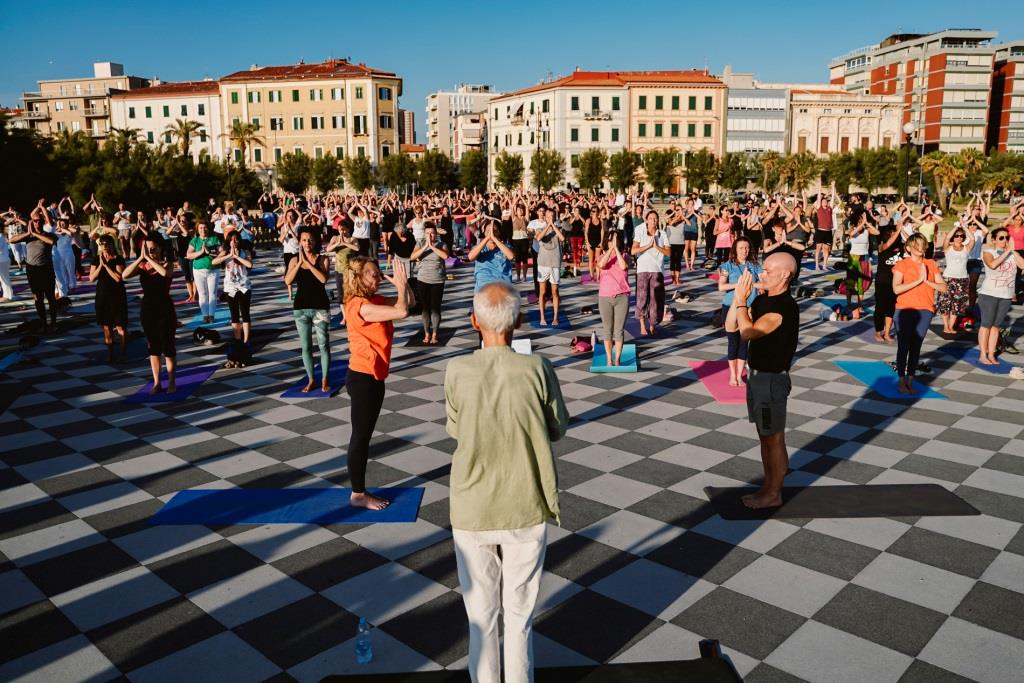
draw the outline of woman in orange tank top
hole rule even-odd
[[[344,274],[344,306],[351,354],[346,379],[346,391],[351,400],[351,434],[348,449],[347,464],[352,490],[350,502],[354,506],[378,510],[386,507],[390,502],[368,493],[365,488],[365,473],[370,441],[382,406],[385,390],[384,381],[388,374],[394,334],[393,321],[406,318],[415,302],[404,265],[400,260],[395,260],[392,276],[383,276],[376,261],[364,256],[350,259],[348,269]],[[398,295],[392,298],[381,296],[378,292],[382,278],[395,285]]]

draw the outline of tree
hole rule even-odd
[[[781,183],[781,167],[782,157],[778,152],[768,151],[760,154],[757,160],[760,170],[760,185],[763,190],[768,193],[774,193],[778,188]]]
[[[241,163],[244,165],[248,159],[247,151],[251,146],[258,145],[265,145],[263,138],[259,136],[257,127],[251,123],[235,120],[228,133],[222,134],[221,138],[228,138],[232,144],[240,150]]]
[[[850,186],[859,179],[861,172],[858,166],[858,161],[852,153],[832,153],[823,163],[823,173],[829,181],[835,183],[837,192],[841,195],[847,195],[850,191]]]
[[[899,157],[897,150],[886,148],[878,148],[876,149],[858,149],[853,155],[856,160],[857,172],[857,183],[870,194],[881,188],[895,188],[899,183]]]
[[[722,157],[718,166],[717,183],[719,187],[730,192],[741,189],[745,189],[752,171],[752,165],[750,157],[744,153],[725,153]]]
[[[965,178],[958,184],[969,190],[976,190],[981,182],[981,177],[986,165],[986,157],[981,151],[973,148],[965,148],[960,150],[955,160],[965,173]]]
[[[713,154],[705,148],[687,154],[684,172],[689,190],[698,192],[707,191],[717,176],[717,163]]]
[[[598,148],[590,148],[579,155],[575,174],[578,185],[585,191],[595,191],[600,188],[607,173],[608,157],[604,151]]]
[[[174,123],[166,126],[166,132],[171,134],[172,138],[177,140],[177,144],[181,146],[181,152],[183,156],[188,156],[192,138],[203,129],[203,124],[196,121],[181,119],[176,119]]]
[[[633,152],[624,150],[614,154],[609,158],[608,169],[608,175],[611,186],[618,191],[623,191],[637,183],[637,174],[640,167],[640,156]]]
[[[651,185],[655,192],[666,192],[678,174],[678,165],[677,160],[679,152],[674,146],[667,149],[647,151],[643,156],[643,164],[647,183]]]
[[[1019,189],[1024,178],[1022,171],[1012,168],[1005,168],[1001,170],[988,172],[982,174],[982,188],[988,192],[994,192],[1000,189],[1006,190],[1013,189]]]
[[[495,171],[496,175],[495,184],[499,187],[509,190],[518,189],[521,185],[524,173],[524,163],[521,155],[512,153],[504,150],[495,157]]]
[[[425,192],[443,191],[455,187],[455,168],[447,155],[437,150],[428,150],[417,164],[419,175],[419,184]]]
[[[815,179],[820,179],[822,164],[819,158],[809,151],[787,155],[782,162],[782,175],[790,191],[801,193],[807,189]]]
[[[284,154],[277,164],[277,179],[279,187],[287,192],[302,193],[309,187],[312,173],[312,159],[300,151]]]
[[[928,153],[919,162],[924,173],[931,174],[935,182],[935,187],[941,203],[943,195],[947,197],[944,208],[948,211],[952,193],[955,189],[966,177],[966,171],[955,162],[952,156],[944,152],[936,150]]]
[[[469,150],[463,154],[459,164],[460,185],[463,189],[474,191],[487,189],[487,159],[481,150]]]
[[[362,192],[373,187],[375,182],[375,176],[374,169],[368,157],[360,155],[347,157],[341,164],[341,169],[344,175],[348,187],[357,192]]]
[[[397,190],[416,182],[417,176],[416,163],[408,154],[392,154],[387,157],[383,158],[378,166],[377,179],[380,184],[393,190]]]
[[[338,182],[342,175],[342,163],[330,153],[312,161],[311,168],[310,178],[312,182],[321,193],[325,193],[338,187]]]
[[[556,150],[540,149],[535,152],[531,159],[530,169],[533,185],[538,191],[545,192],[560,184],[565,178],[565,160],[562,154]]]

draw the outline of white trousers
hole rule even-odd
[[[504,640],[505,683],[525,683],[533,681],[532,619],[540,585],[546,548],[546,525],[542,523],[531,527],[511,530],[481,531],[452,530],[459,578],[469,623],[469,672],[474,683],[501,683],[498,620],[499,611],[503,612]]]
[[[215,315],[218,302],[218,296],[217,289],[219,274],[219,270],[213,269],[194,269],[193,273],[196,287],[201,314],[205,317]]]

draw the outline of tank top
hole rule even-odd
[[[324,283],[320,282],[308,269],[300,268],[297,272],[295,279],[296,291],[293,306],[294,310],[310,309],[329,310],[330,306]]]
[[[345,304],[345,313],[351,356],[349,363],[350,370],[373,376],[377,380],[384,380],[388,375],[394,332],[394,327],[392,321],[380,322],[369,322],[364,320],[359,311],[365,303],[382,304],[386,301],[383,296],[376,295],[370,299],[363,297],[354,297]]]
[[[958,250],[951,248],[945,252],[945,267],[943,273],[943,277],[947,279],[963,279],[968,278],[967,263],[970,253],[966,248]]]

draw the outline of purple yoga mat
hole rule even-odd
[[[218,366],[209,365],[180,369],[176,372],[176,391],[172,394],[166,392],[166,378],[162,372],[162,383],[165,388],[163,392],[153,395],[148,394],[154,383],[149,382],[133,394],[125,398],[125,402],[134,403],[175,402],[188,398],[201,384],[213,375]]]
[[[584,284],[589,283],[595,283],[599,282],[588,273],[585,273],[580,276],[580,283]]]
[[[689,365],[716,402],[727,404],[742,404],[746,402],[746,386],[735,387],[729,385],[729,374],[728,361],[722,360],[714,361],[690,361]]]

